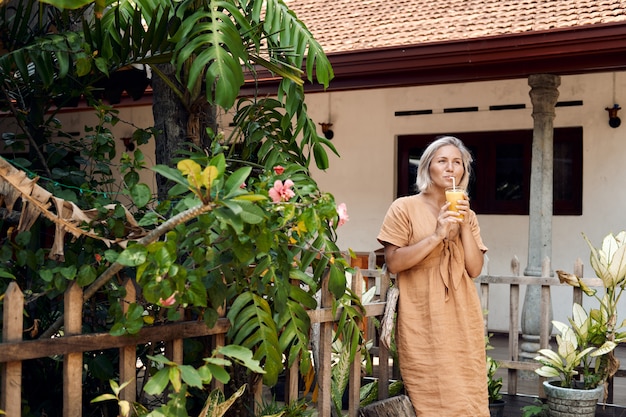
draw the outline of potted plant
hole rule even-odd
[[[496,373],[499,367],[499,363],[487,353],[486,358],[486,368],[488,393],[490,416],[493,417],[503,417],[505,402],[502,397],[501,390],[503,383],[501,377],[496,377]],[[488,351],[494,349],[490,342],[491,333],[485,337],[485,350]]]
[[[486,361],[486,365],[488,381],[488,386],[489,408],[491,417],[504,417],[504,412],[505,402],[502,397],[501,390],[503,384],[502,377],[496,377],[496,371],[498,370],[499,366],[498,362],[487,354]]]
[[[588,287],[580,277],[560,270],[556,271],[561,282],[580,288],[586,295],[595,298],[599,307],[590,309],[589,313],[580,305],[574,304],[569,324],[553,321],[554,326],[561,333],[556,336],[557,350],[542,349],[535,359],[543,365],[534,372],[541,376],[553,379],[544,382],[543,386],[552,415],[564,415],[554,410],[557,402],[562,403],[567,397],[579,402],[574,408],[568,410],[567,415],[594,416],[597,401],[606,390],[607,380],[615,374],[619,367],[619,362],[614,353],[615,347],[626,338],[623,328],[625,323],[617,324],[617,305],[626,284],[626,232],[622,231],[618,235],[610,234],[603,239],[602,246],[598,248],[594,247],[588,238],[583,235],[591,250],[590,261],[592,268],[603,284],[603,294],[598,294],[596,290]]]

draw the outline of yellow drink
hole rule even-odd
[[[465,190],[458,188],[450,188],[445,191],[446,196],[446,200],[451,203],[448,210],[458,212],[457,205],[457,201],[465,199]],[[464,218],[460,214],[459,217]]]

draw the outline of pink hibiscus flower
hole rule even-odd
[[[166,307],[171,306],[175,304],[176,300],[177,291],[176,290],[173,294],[166,299],[164,301],[161,297],[159,300],[159,304],[162,306]]]
[[[274,203],[277,203],[283,201],[287,201],[296,195],[291,188],[294,184],[292,180],[288,179],[284,183],[280,180],[276,180],[273,187],[269,191],[269,195]]]
[[[349,219],[349,217],[347,213],[347,207],[345,203],[342,203],[337,206],[337,212],[339,217],[338,226],[338,227],[341,226],[346,223]]]

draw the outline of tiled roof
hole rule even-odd
[[[561,29],[600,24],[626,22],[626,0],[443,0],[439,1],[425,0],[286,0],[288,5],[307,26],[327,53],[354,51],[386,47],[469,39]]]

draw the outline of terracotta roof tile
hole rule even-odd
[[[626,22],[626,0],[444,0],[438,1],[422,0],[285,0],[308,27],[327,53],[352,51],[375,48],[477,38],[574,27],[587,25]]]

